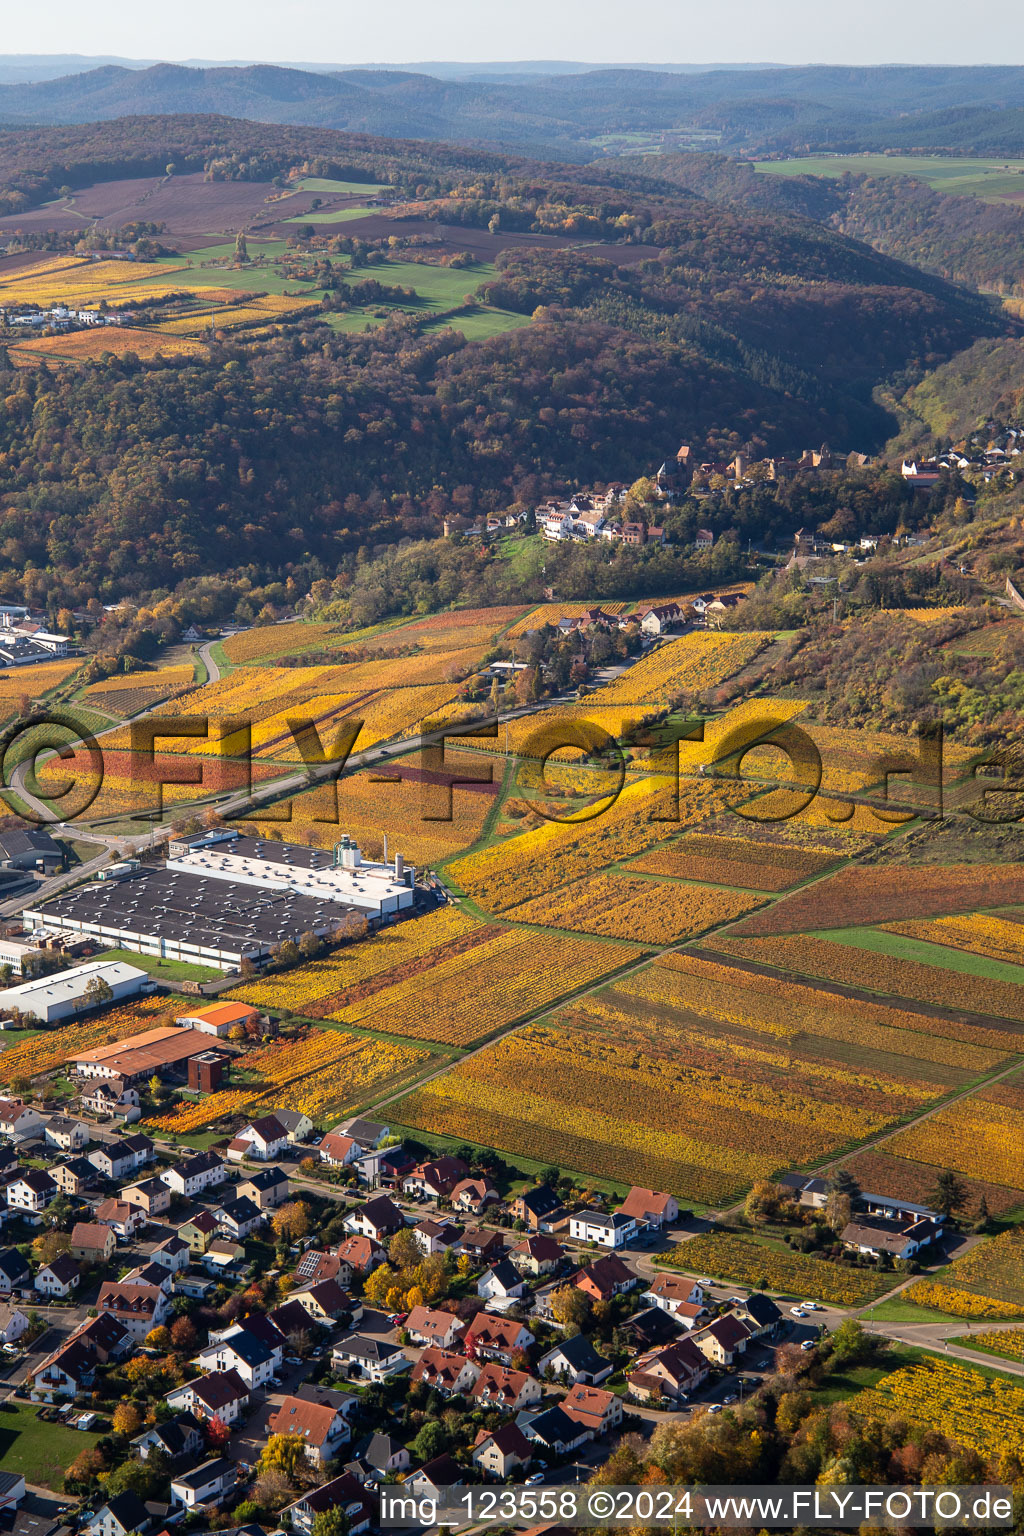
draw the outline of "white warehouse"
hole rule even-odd
[[[41,1022],[50,1023],[69,1017],[89,1006],[88,983],[101,979],[110,989],[116,1002],[138,994],[148,979],[146,971],[123,962],[113,961],[96,961],[0,990],[0,1011],[17,1011],[26,1016],[32,1015]]]

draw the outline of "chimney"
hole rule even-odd
[[[405,868],[403,855],[399,853],[395,858],[395,878],[397,882],[402,882],[404,879]]]

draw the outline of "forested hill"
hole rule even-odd
[[[724,147],[767,150],[827,146],[838,150],[894,145],[978,148],[1001,152],[1024,149],[1024,69],[1015,66],[842,68],[827,66],[708,71],[696,74],[613,68],[508,81],[441,79],[424,72],[360,69],[321,73],[268,65],[198,68],[162,63],[140,70],[110,64],[78,74],[28,83],[0,83],[0,120],[9,123],[76,123],[142,113],[224,113],[271,123],[305,124],[396,136],[508,146],[573,159],[589,159],[588,145],[607,134],[699,132],[716,136]]]
[[[524,164],[456,149],[208,119],[170,119],[44,131],[0,141],[0,158],[26,198],[72,169],[79,185],[120,174],[146,154],[158,164],[185,159],[212,177],[262,178],[311,161],[313,174],[392,179],[418,194],[417,208],[451,224],[528,230],[543,210],[617,236],[622,245],[517,244],[511,234],[482,285],[484,299],[530,318],[525,327],[473,343],[399,311],[373,331],[338,333],[329,327],[331,292],[279,336],[214,340],[198,356],[143,363],[133,355],[58,370],[21,366],[0,376],[0,595],[79,605],[90,596],[146,595],[213,572],[266,582],[299,570],[323,576],[362,550],[438,533],[443,515],[532,505],[548,492],[646,474],[688,440],[702,457],[726,458],[743,448],[788,455],[826,440],[839,452],[879,449],[897,425],[873,398],[879,383],[905,382],[983,338],[1022,329],[978,298],[806,219],[712,202],[618,168],[602,183],[599,168]]]
[[[748,209],[805,216],[867,243],[875,249],[958,283],[1003,293],[1024,293],[1024,209],[1007,203],[988,203],[977,197],[951,196],[936,191],[915,177],[848,174],[837,179],[815,176],[788,177],[759,174],[749,162],[711,153],[621,157],[612,164],[627,175],[650,177],[655,171],[660,182],[720,203],[738,204]],[[594,170],[608,172],[605,161]]]

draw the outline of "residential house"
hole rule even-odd
[[[565,1250],[561,1244],[548,1236],[539,1235],[528,1237],[511,1250],[510,1257],[513,1263],[522,1272],[537,1276],[553,1274],[559,1267],[565,1255]]]
[[[234,1200],[218,1208],[217,1215],[220,1230],[236,1241],[241,1241],[263,1224],[266,1218],[250,1198],[243,1197]]]
[[[218,1506],[234,1488],[237,1478],[237,1465],[227,1458],[217,1457],[206,1461],[194,1469],[177,1475],[171,1481],[171,1502],[173,1507],[192,1510],[205,1506]]]
[[[337,1167],[347,1166],[355,1161],[363,1150],[355,1139],[340,1132],[328,1132],[322,1139],[318,1150],[320,1160],[328,1166]]]
[[[511,1213],[516,1220],[522,1220],[530,1231],[547,1232],[561,1229],[569,1225],[569,1216],[555,1191],[546,1185],[539,1185],[523,1192],[512,1202]]]
[[[627,1378],[630,1394],[641,1402],[657,1402],[664,1397],[676,1400],[683,1398],[707,1378],[710,1367],[707,1359],[688,1336],[637,1358]]]
[[[496,1189],[487,1177],[473,1177],[461,1180],[452,1189],[450,1198],[454,1208],[477,1216],[482,1214],[489,1206],[499,1202],[500,1198]]]
[[[315,1324],[330,1329],[335,1322],[346,1321],[349,1327],[361,1320],[363,1312],[362,1302],[354,1298],[333,1279],[324,1279],[319,1281],[308,1282],[292,1291],[292,1296],[307,1312]]]
[[[407,1471],[411,1464],[411,1458],[408,1450],[401,1440],[387,1433],[375,1433],[360,1448],[360,1460],[370,1469],[385,1478],[390,1479]]]
[[[98,1181],[98,1173],[87,1158],[79,1156],[51,1166],[48,1170],[60,1193],[70,1197],[80,1197]]]
[[[715,1365],[730,1366],[737,1355],[744,1353],[751,1336],[751,1330],[736,1314],[728,1314],[695,1331],[690,1336],[694,1344]]]
[[[352,1210],[344,1219],[344,1227],[350,1232],[373,1239],[380,1243],[404,1228],[405,1222],[402,1213],[386,1195],[379,1195]]]
[[[201,1376],[169,1392],[164,1400],[175,1410],[187,1409],[204,1423],[216,1418],[229,1427],[236,1425],[242,1418],[249,1402],[250,1392],[236,1370]]]
[[[746,1301],[733,1309],[736,1315],[746,1323],[751,1332],[751,1339],[774,1337],[783,1321],[783,1315],[780,1309],[771,1298],[760,1293],[755,1293],[747,1297]]]
[[[633,1218],[637,1224],[659,1229],[678,1220],[679,1214],[678,1203],[674,1196],[639,1187],[633,1187],[619,1208],[619,1212]]]
[[[568,1416],[561,1407],[556,1405],[538,1412],[527,1410],[520,1414],[515,1423],[529,1440],[546,1451],[549,1456],[561,1457],[569,1454],[592,1438],[590,1430]]]
[[[141,1208],[149,1218],[164,1214],[171,1206],[171,1192],[166,1183],[159,1177],[151,1177],[132,1185],[124,1186],[120,1191],[120,1198],[127,1203]]]
[[[297,1264],[295,1274],[299,1280],[314,1283],[328,1279],[337,1281],[338,1285],[346,1289],[351,1285],[354,1272],[351,1265],[336,1254],[310,1247],[302,1256]]]
[[[790,1195],[802,1205],[815,1209],[824,1209],[827,1204],[831,1186],[827,1180],[802,1174],[791,1173],[782,1176],[777,1182],[779,1188]]]
[[[211,1240],[204,1258],[204,1267],[211,1273],[225,1273],[241,1263],[245,1257],[245,1250],[242,1244],[231,1239],[220,1237]]]
[[[680,1275],[663,1273],[655,1276],[654,1280],[642,1294],[642,1300],[669,1313],[687,1328],[692,1328],[703,1318],[708,1317],[708,1310],[703,1302],[703,1290],[698,1284]]]
[[[192,1256],[200,1256],[206,1252],[217,1230],[217,1222],[213,1214],[208,1209],[200,1209],[178,1228],[178,1234],[187,1244]]]
[[[457,1185],[466,1179],[469,1170],[461,1159],[447,1154],[435,1160],[418,1165],[402,1181],[403,1191],[407,1194],[424,1196],[437,1199],[449,1196]]]
[[[573,1280],[574,1285],[585,1292],[595,1301],[607,1301],[632,1289],[640,1283],[640,1277],[616,1255],[605,1255],[578,1271]]]
[[[18,1098],[10,1099],[0,1099],[0,1136],[15,1144],[29,1140],[41,1134],[44,1126],[44,1119],[41,1114]]]
[[[503,1235],[497,1231],[467,1226],[456,1245],[456,1251],[482,1263],[492,1263],[504,1256],[505,1251]]]
[[[195,1357],[195,1362],[201,1369],[211,1372],[235,1372],[251,1392],[268,1384],[274,1375],[275,1365],[274,1351],[253,1335],[241,1329],[236,1333],[211,1343]]]
[[[31,1285],[31,1271],[26,1259],[16,1248],[0,1249],[0,1295],[7,1295]]]
[[[404,1487],[408,1489],[419,1499],[437,1503],[441,1501],[446,1490],[464,1483],[464,1473],[451,1456],[445,1453],[405,1477]]]
[[[50,1262],[41,1266],[34,1279],[34,1289],[40,1294],[50,1299],[67,1299],[78,1286],[80,1279],[79,1265],[69,1252],[58,1255]]]
[[[315,1128],[313,1120],[304,1112],[288,1109],[276,1109],[273,1113],[275,1118],[284,1129],[289,1143],[293,1145],[299,1145],[305,1142],[313,1133]]]
[[[109,1226],[118,1240],[129,1242],[147,1223],[147,1214],[141,1205],[134,1205],[120,1199],[111,1198],[101,1202],[97,1207],[95,1213],[97,1222]]]
[[[587,1338],[580,1333],[562,1341],[544,1354],[538,1362],[537,1369],[540,1374],[549,1374],[573,1384],[578,1382],[588,1385],[595,1385],[612,1374],[614,1368],[611,1362],[599,1354]]]
[[[138,1165],[132,1149],[123,1140],[105,1144],[90,1151],[87,1159],[103,1177],[113,1181],[118,1181],[136,1171]]]
[[[96,1080],[81,1096],[81,1107],[89,1113],[99,1118],[110,1116],[127,1125],[141,1118],[141,1098],[137,1089],[127,1085],[122,1079]]]
[[[325,1404],[316,1403],[293,1396],[286,1396],[277,1410],[268,1417],[268,1428],[272,1433],[298,1435],[303,1441],[307,1459],[317,1468],[321,1468],[336,1456],[343,1446],[350,1441],[352,1432],[344,1412]]]
[[[289,1144],[288,1132],[275,1115],[271,1114],[252,1122],[239,1131],[227,1148],[228,1158],[233,1161],[240,1161],[245,1157],[261,1161],[270,1161],[281,1156]]]
[[[518,1351],[527,1350],[534,1341],[533,1336],[523,1324],[513,1319],[482,1311],[471,1320],[463,1338],[464,1347],[483,1360],[496,1360],[511,1367],[513,1357]]]
[[[283,1512],[289,1518],[291,1530],[301,1536],[311,1536],[313,1524],[317,1514],[330,1510],[339,1509],[345,1518],[349,1536],[359,1536],[370,1529],[376,1518],[376,1502],[352,1473],[345,1473],[320,1487],[306,1492]]]
[[[224,1341],[228,1341],[243,1335],[256,1339],[273,1354],[275,1371],[281,1368],[285,1351],[288,1347],[286,1336],[269,1315],[259,1312],[248,1313],[242,1320],[222,1330],[211,1330],[207,1338],[210,1345]]]
[[[156,1155],[155,1145],[152,1139],[142,1133],[133,1133],[122,1138],[122,1145],[130,1154],[133,1160],[133,1167],[137,1170],[155,1161]]]
[[[104,1282],[101,1286],[97,1305],[98,1313],[110,1315],[118,1321],[136,1342],[141,1342],[152,1329],[163,1324],[171,1313],[167,1293],[159,1286]]]
[[[464,1332],[465,1324],[454,1313],[421,1305],[412,1307],[405,1324],[405,1331],[413,1342],[449,1351]]]
[[[152,1517],[143,1502],[135,1493],[128,1491],[115,1496],[101,1505],[81,1529],[89,1536],[129,1536],[133,1532],[146,1532],[152,1524]]]
[[[386,1255],[380,1243],[370,1236],[355,1234],[342,1241],[335,1250],[339,1261],[350,1266],[354,1272],[364,1276],[369,1273],[383,1261]]]
[[[154,1425],[132,1439],[131,1443],[139,1459],[145,1462],[151,1453],[155,1451],[166,1457],[171,1464],[187,1461],[197,1462],[204,1452],[205,1442],[200,1421],[190,1412],[186,1411],[166,1422]]]
[[[399,1347],[374,1337],[353,1334],[333,1347],[331,1361],[351,1378],[379,1383],[409,1368],[411,1363]]]
[[[437,1390],[444,1396],[466,1393],[476,1380],[481,1367],[464,1355],[441,1348],[427,1347],[422,1353],[412,1372],[411,1378],[413,1382],[423,1382],[427,1387]]]
[[[285,1338],[290,1346],[294,1347],[301,1341],[308,1341],[311,1335],[313,1320],[308,1310],[302,1306],[298,1299],[290,1299],[273,1309],[267,1317]]]
[[[160,1178],[173,1193],[194,1200],[208,1189],[219,1186],[228,1177],[224,1161],[214,1152],[208,1149],[184,1160],[161,1172]]]
[[[173,1293],[173,1276],[165,1267],[150,1260],[142,1266],[133,1269],[123,1276],[119,1283],[123,1285],[143,1285],[160,1287],[169,1298]]]
[[[446,1252],[457,1245],[461,1234],[460,1229],[450,1223],[424,1218],[412,1228],[413,1237],[421,1251],[426,1255]]]
[[[291,1192],[291,1187],[285,1173],[278,1167],[262,1169],[237,1185],[237,1193],[240,1198],[249,1198],[260,1211],[274,1209],[287,1201]]]
[[[18,1175],[7,1183],[5,1190],[7,1206],[22,1215],[33,1225],[38,1225],[42,1213],[60,1191],[48,1172],[34,1167],[19,1170]]]
[[[123,1325],[112,1316],[100,1314],[82,1324],[29,1375],[33,1400],[53,1401],[57,1397],[73,1397],[89,1388],[97,1365],[120,1361],[130,1354],[134,1346],[133,1338]]]
[[[653,606],[646,611],[640,621],[641,631],[647,636],[658,637],[680,624],[683,618],[683,611],[678,603],[673,602]]]
[[[622,1398],[615,1393],[577,1381],[570,1390],[560,1406],[568,1416],[588,1428],[597,1439],[622,1424]]]
[[[941,1228],[930,1220],[891,1221],[879,1217],[861,1219],[848,1223],[841,1234],[843,1246],[853,1251],[878,1257],[885,1254],[894,1259],[907,1260],[941,1236]]]
[[[30,1325],[28,1316],[18,1307],[12,1303],[2,1302],[0,1306],[0,1344],[14,1344],[27,1331]]]
[[[151,1264],[163,1267],[173,1276],[188,1268],[191,1254],[188,1244],[179,1234],[173,1234],[152,1250],[150,1257]]]
[[[366,1150],[372,1150],[380,1147],[389,1134],[389,1128],[383,1124],[362,1119],[357,1119],[345,1128],[348,1135]]]
[[[529,1287],[510,1259],[502,1259],[486,1271],[477,1282],[477,1295],[486,1300],[495,1301],[507,1301],[524,1295]]]
[[[532,1444],[515,1422],[508,1422],[492,1432],[482,1428],[477,1433],[472,1454],[473,1464],[486,1476],[504,1481],[515,1472],[523,1472],[530,1464],[533,1452]]]
[[[484,1365],[470,1391],[470,1396],[479,1408],[496,1407],[508,1412],[517,1412],[540,1400],[542,1393],[541,1383],[527,1372],[507,1368],[495,1360]]]
[[[50,1118],[45,1125],[44,1138],[47,1144],[63,1152],[81,1152],[90,1142],[90,1129],[83,1123],[68,1117],[56,1115]]]
[[[403,1145],[393,1145],[369,1150],[363,1149],[353,1165],[359,1181],[369,1188],[401,1189],[402,1179],[416,1166],[415,1160]]]
[[[0,1471],[0,1514],[4,1515],[9,1523],[8,1528],[17,1536],[29,1536],[26,1526],[39,1526],[39,1536],[50,1536],[47,1528],[51,1523],[46,1520],[38,1520],[30,1516],[25,1520],[16,1513],[26,1496],[26,1487],[24,1475],[20,1473]]]
[[[589,1242],[611,1249],[617,1249],[625,1246],[636,1237],[637,1223],[635,1218],[622,1212],[605,1213],[592,1209],[585,1209],[571,1215],[569,1223],[570,1236],[580,1241]]]

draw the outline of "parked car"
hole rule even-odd
[[[790,1308],[790,1311],[793,1316],[799,1319],[806,1317],[806,1312],[802,1306],[795,1306]]]
[[[817,1340],[803,1340],[800,1346],[803,1351],[809,1351],[815,1348]]]

